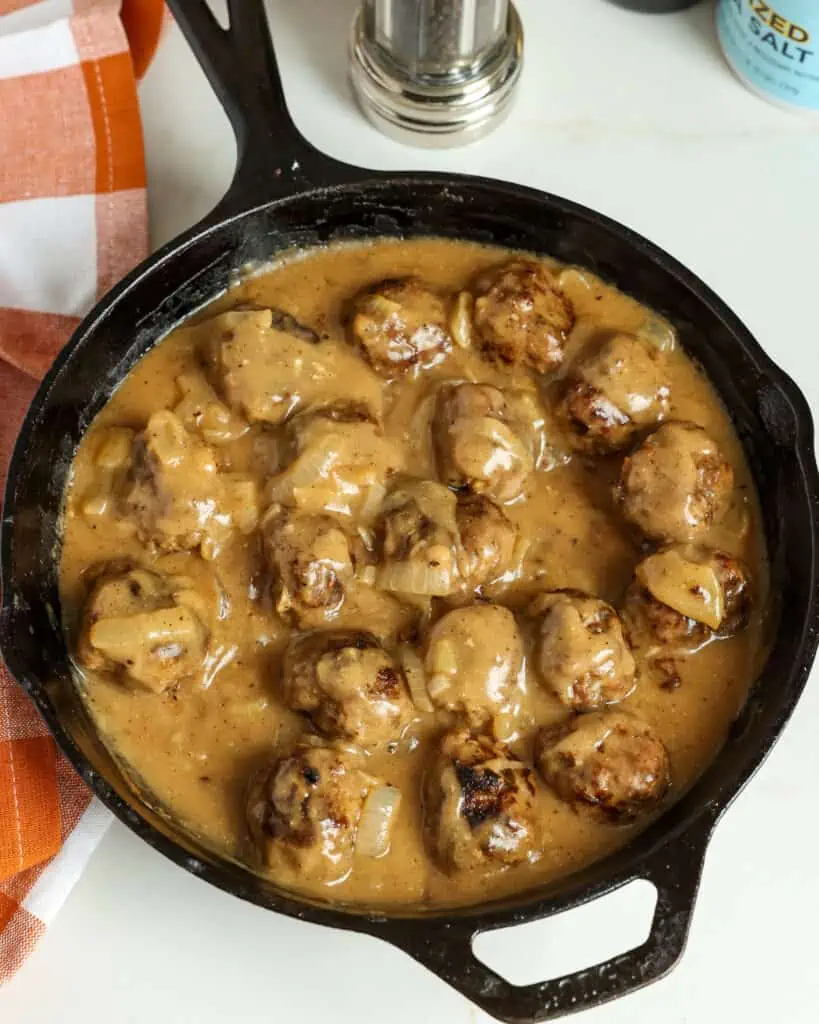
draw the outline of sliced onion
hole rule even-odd
[[[124,467],[130,461],[132,444],[136,433],[131,429],[122,427],[111,427],[105,433],[104,438],[96,454],[95,464],[104,470],[113,471]]]
[[[455,590],[452,568],[441,566],[434,567],[420,562],[401,562],[385,565],[378,574],[377,583],[380,588],[392,592],[431,596],[447,596]]]
[[[559,288],[562,289],[587,292],[592,290],[596,283],[594,277],[588,272],[580,268],[572,266],[567,266],[560,270],[556,276],[556,281]]]
[[[240,532],[246,535],[250,533],[256,528],[259,518],[259,500],[258,487],[256,481],[240,474],[231,474],[225,481],[226,495],[231,505],[231,517]]]
[[[641,340],[647,343],[660,352],[665,353],[673,351],[677,345],[677,333],[674,327],[667,321],[657,316],[649,316],[638,330],[636,336]]]
[[[387,490],[385,486],[379,482],[375,482],[370,485],[367,496],[361,507],[360,514],[361,520],[366,523],[370,523],[373,521],[380,510]]]
[[[659,601],[684,616],[703,623],[713,629],[718,629],[725,615],[723,590],[712,566],[692,561],[683,557],[680,552],[672,549],[650,556],[638,565],[635,574],[640,583]]]
[[[401,793],[397,788],[387,785],[379,785],[370,791],[364,803],[358,829],[356,843],[356,851],[359,855],[375,859],[381,858],[389,852],[391,833],[401,803]]]
[[[309,448],[301,455],[282,473],[272,479],[268,487],[267,496],[269,501],[289,503],[292,498],[294,490],[304,488],[315,483],[317,479],[326,478],[327,470],[328,452],[321,446]]]
[[[415,650],[409,645],[403,645],[398,652],[410,692],[412,700],[417,709],[423,712],[432,712],[434,708],[427,691],[426,678],[423,663]]]
[[[497,774],[507,770],[519,771],[524,767],[521,761],[515,759],[498,757],[481,763],[481,768],[489,770]]]
[[[428,688],[428,692],[432,700],[437,702],[441,701],[452,685],[452,678],[448,675],[440,673],[436,673],[429,677]]]
[[[453,339],[462,348],[470,348],[472,341],[472,319],[474,299],[470,292],[464,291],[459,293],[455,301],[450,322],[450,328]]]

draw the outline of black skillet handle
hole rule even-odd
[[[288,110],[272,43],[263,0],[228,0],[229,27],[223,30],[205,0],[168,0],[168,5],[231,121],[238,147],[238,164],[233,180],[226,194],[204,223],[213,223],[270,201],[317,187],[361,179],[371,174],[323,155],[303,137],[294,124]]]
[[[657,891],[657,902],[649,936],[643,945],[583,970],[544,982],[521,986],[511,984],[476,958],[471,944],[483,929],[467,921],[433,931],[423,927],[401,929],[388,938],[491,1015],[510,1024],[529,1024],[553,1020],[564,1015],[601,1004],[636,990],[661,977],[673,968],[683,953],[700,880],[704,853],[713,824],[710,820],[704,829],[697,825],[693,836],[682,837],[673,847],[666,847],[638,876],[652,882]]]

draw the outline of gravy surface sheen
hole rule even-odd
[[[577,358],[603,332],[638,333],[654,317],[650,310],[585,271],[538,259],[556,275],[576,314],[561,367],[551,375],[487,360],[473,348],[456,344],[435,365],[387,378],[376,376],[348,339],[350,298],[378,282],[414,276],[443,294],[456,296],[482,274],[522,254],[435,238],[343,245],[290,256],[242,283],[191,323],[176,330],[137,363],[91,426],[78,451],[65,504],[61,564],[61,594],[70,646],[77,651],[89,581],[102,563],[128,563],[202,579],[202,571],[216,573],[222,604],[202,671],[161,692],[86,666],[77,672],[78,685],[106,744],[166,810],[217,851],[271,873],[288,889],[339,902],[370,906],[475,904],[552,882],[626,844],[651,816],[614,822],[562,798],[537,775],[533,805],[541,833],[534,854],[516,865],[454,871],[443,868],[425,839],[423,776],[433,757],[433,745],[456,711],[419,712],[398,743],[375,746],[364,758],[366,772],[400,790],[401,801],[385,856],[354,857],[351,871],[330,882],[283,860],[273,869],[260,866],[244,821],[248,778],[312,730],[309,719],[283,705],[279,680],[283,653],[296,627],[276,613],[256,529],[213,547],[206,566],[198,550],[158,551],[123,526],[123,516],[88,509],[99,489],[100,440],[115,426],[142,432],[151,414],[180,405],[180,375],[202,376],[202,349],[213,341],[208,317],[235,308],[274,307],[338,347],[326,357],[339,399],[381,403],[384,433],[401,454],[404,474],[440,481],[431,431],[435,391],[445,382],[474,382],[529,389],[546,410],[545,451],[522,496],[502,505],[519,530],[518,567],[484,593],[518,615],[525,651],[513,717],[503,736],[517,756],[530,764],[535,730],[568,719],[567,706],[537,678],[534,626],[526,610],[542,591],[572,588],[602,598],[620,610],[638,562],[656,547],[620,514],[612,496],[625,452],[600,457],[571,451],[551,417],[554,390]],[[636,685],[616,709],[639,716],[668,749],[671,785],[664,807],[687,789],[714,757],[762,664],[768,587],[764,539],[753,482],[729,417],[704,374],[677,345],[663,354],[670,407],[664,419],[697,423],[714,440],[735,474],[731,509],[708,532],[707,545],[743,560],[752,583],[753,605],[747,627],[674,654],[672,672],[635,650]],[[281,466],[285,426],[267,421],[218,446],[218,468],[255,480],[263,496]],[[339,624],[389,637],[405,609],[399,600],[385,606],[362,593],[345,605]],[[466,601],[433,597],[415,640],[421,645],[441,613]]]

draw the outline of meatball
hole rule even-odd
[[[570,302],[557,286],[554,274],[543,265],[535,262],[513,261],[488,274],[479,282],[474,305],[474,321],[478,349],[485,358],[506,366],[526,366],[541,374],[557,369],[563,359],[566,339],[574,324],[574,311]]]
[[[276,425],[283,423],[295,412],[317,407],[333,400],[338,395],[338,382],[343,380],[346,399],[369,409],[374,416],[380,416],[382,403],[381,382],[341,340],[318,341],[285,316],[277,315],[269,308],[226,312],[192,328],[208,360],[214,381],[230,406],[252,422]]]
[[[441,484],[424,480],[403,480],[389,495],[384,503],[377,531],[377,543],[381,564],[377,576],[378,587],[388,591],[423,596],[446,596],[457,591],[460,584],[457,561],[458,535],[456,516],[456,496]]]
[[[325,735],[351,741],[368,747],[397,740],[414,714],[403,672],[371,633],[362,631],[338,630],[312,633],[295,637],[287,649],[282,667],[281,690],[284,703],[293,710],[307,714],[316,728]]]
[[[515,706],[514,694],[523,664],[523,643],[514,615],[504,607],[487,602],[449,611],[434,626],[429,636],[426,651],[426,666],[430,698],[437,707],[463,714],[472,725],[482,725],[499,713]]]
[[[505,747],[486,736],[457,731],[443,736],[437,756],[428,769],[425,781],[424,808],[426,837],[432,853],[442,868],[448,872],[509,865],[536,858],[537,828],[534,804],[535,788],[534,773]]]
[[[701,427],[688,422],[670,422],[660,427],[645,439],[632,455],[625,458],[615,496],[625,517],[650,538],[662,541],[688,542],[701,539],[726,513],[733,492],[734,476],[732,467],[723,457],[717,445]]]
[[[401,454],[385,436],[382,429],[364,406],[346,403],[337,404],[298,415],[289,424],[288,467],[270,481],[267,490],[268,501],[295,506],[305,512],[330,514],[347,520],[359,517],[367,520],[378,509],[388,478],[401,466]]]
[[[483,493],[501,502],[511,502],[520,496],[534,467],[534,458],[529,448],[509,420],[509,413],[503,392],[490,385],[463,383],[442,388],[438,398],[433,424],[433,436],[440,476],[447,485],[457,488],[467,488],[476,493]]]
[[[593,806],[609,820],[628,820],[657,803],[666,792],[670,779],[668,753],[663,743],[646,723],[629,713],[605,711],[572,717],[568,722],[542,730],[535,740],[535,760],[544,780],[563,801]]]
[[[208,612],[207,603],[185,578],[171,578],[139,568],[103,572],[92,588],[84,609],[77,651],[78,662],[87,669],[106,672],[128,683],[159,693],[166,691],[183,681],[202,672],[208,651],[209,633],[206,623]]]
[[[250,835],[266,867],[272,870],[288,869],[302,879],[306,877],[329,884],[341,881],[351,870],[358,827],[364,802],[377,781],[361,770],[356,757],[348,752],[320,746],[307,746],[298,749],[257,773],[249,784],[246,805],[246,819]]]
[[[725,553],[692,546],[676,546],[667,548],[644,559],[635,569],[635,578],[626,593],[624,615],[633,641],[655,643],[666,645],[703,643],[713,635],[728,636],[740,631],[747,624],[752,601],[747,571],[741,562]]]
[[[497,580],[511,569],[518,537],[518,529],[501,508],[484,495],[462,494],[457,497],[456,516],[459,538],[458,564],[461,578],[465,586],[471,589],[478,589]]]
[[[252,479],[219,472],[213,449],[189,432],[173,412],[163,410],[151,416],[144,431],[134,439],[130,466],[120,503],[123,512],[135,522],[139,539],[163,551],[200,549],[203,557],[214,559],[223,546],[237,534],[249,534],[257,525],[259,500],[256,485]]]
[[[567,425],[571,445],[578,450],[594,454],[604,454],[624,448],[632,441],[637,430],[653,426],[664,419],[669,409],[669,388],[666,382],[664,357],[658,349],[628,334],[616,334],[601,341],[580,357],[563,382],[558,407],[558,417]]]
[[[543,682],[562,703],[578,711],[589,711],[624,700],[633,690],[635,683],[635,662],[626,640],[621,622],[615,610],[606,602],[578,591],[564,590],[541,594],[533,603],[531,610],[540,620],[536,652],[536,667]]]
[[[325,515],[312,515],[290,510],[277,509],[268,518],[263,533],[265,552],[273,577],[277,612],[301,626],[317,626],[336,618],[344,601],[347,585],[353,576],[353,565],[348,537],[333,518]]]
[[[352,336],[375,371],[388,378],[407,371],[411,367],[427,368],[442,360],[451,348],[451,339],[447,324],[448,312],[445,300],[415,277],[384,281],[372,287],[355,299],[351,326]]]

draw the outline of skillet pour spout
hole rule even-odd
[[[288,114],[261,0],[230,0],[230,28],[222,29],[203,0],[170,0],[171,8],[230,117],[238,140],[239,164],[229,191],[210,216],[134,270],[104,298],[81,324],[41,385],[23,425],[9,468],[0,546],[3,595],[0,647],[11,671],[34,701],[62,750],[96,794],[130,829],[187,870],[246,900],[291,917],[370,934],[397,945],[497,1019],[513,1022],[544,1021],[615,998],[659,978],[677,963],[685,944],[707,843],[715,823],[770,751],[799,699],[814,660],[819,634],[819,487],[810,410],[799,389],[768,357],[741,322],[706,285],[659,248],[620,224],[567,200],[527,188],[478,178],[435,174],[375,174],[325,157],[299,135]],[[776,602],[789,611],[777,624],[770,655],[720,754],[691,790],[625,849],[552,887],[504,902],[464,908],[370,913],[340,905],[297,898],[198,841],[108,754],[76,694],[62,628],[58,586],[61,509],[72,458],[89,424],[134,364],[174,327],[228,289],[242,266],[269,261],[288,249],[351,239],[433,235],[543,253],[587,268],[672,321],[687,352],[700,363],[731,414],[760,494]],[[544,918],[588,901],[640,877],[652,881],[659,895],[649,937],[642,946],[579,972],[530,986],[513,986],[475,958],[471,942],[483,931]]]

